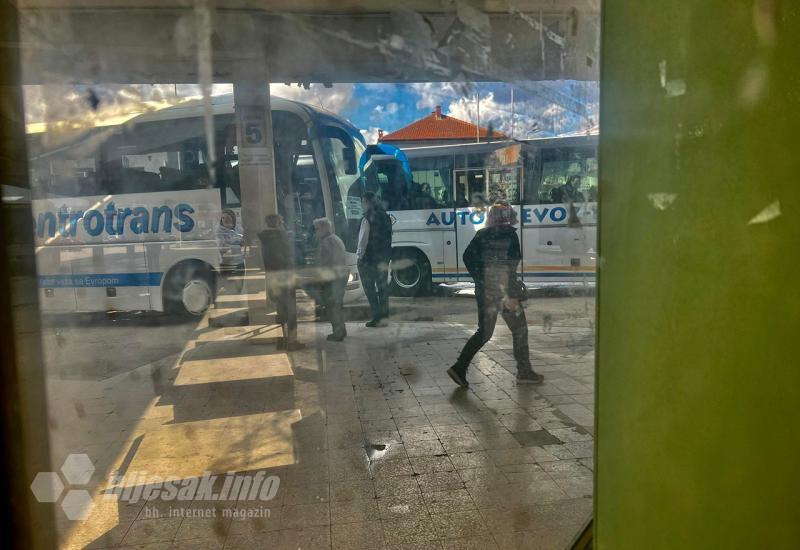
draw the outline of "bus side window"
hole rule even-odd
[[[428,209],[452,207],[451,187],[453,168],[453,158],[451,154],[447,156],[409,159],[416,196],[409,206],[409,209]]]
[[[543,149],[541,153],[540,177],[533,203],[540,204],[597,201],[597,169],[596,148],[561,148]]]

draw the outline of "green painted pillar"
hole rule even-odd
[[[600,549],[685,548],[797,548],[800,543],[800,204],[800,2],[785,0],[705,0],[650,2],[604,1],[600,162],[601,180],[600,272],[598,313],[597,438],[595,545]]]

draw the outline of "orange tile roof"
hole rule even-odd
[[[378,141],[413,141],[436,140],[471,140],[476,138],[477,128],[474,124],[455,118],[441,114],[441,109],[438,105],[436,110],[429,115],[393,132],[385,134]],[[488,138],[488,132],[486,128],[480,127],[480,138]],[[492,137],[499,139],[506,138],[502,133],[492,131]]]

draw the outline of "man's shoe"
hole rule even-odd
[[[382,319],[377,320],[375,326],[381,328],[388,327],[389,325],[388,321],[384,318],[380,318]]]
[[[335,333],[334,333],[327,335],[326,340],[331,341],[339,342],[343,341],[346,336],[346,333],[341,333],[339,334]]]
[[[450,378],[458,385],[463,388],[468,388],[469,384],[466,379],[464,375],[459,372],[455,367],[451,367],[446,371]]]
[[[374,328],[380,326],[377,324],[381,321],[377,320],[372,320],[366,323],[365,322],[365,326],[370,328]]]
[[[535,385],[542,384],[544,380],[544,376],[534,372],[530,372],[532,373],[521,375],[517,374],[516,380],[518,385]]]

